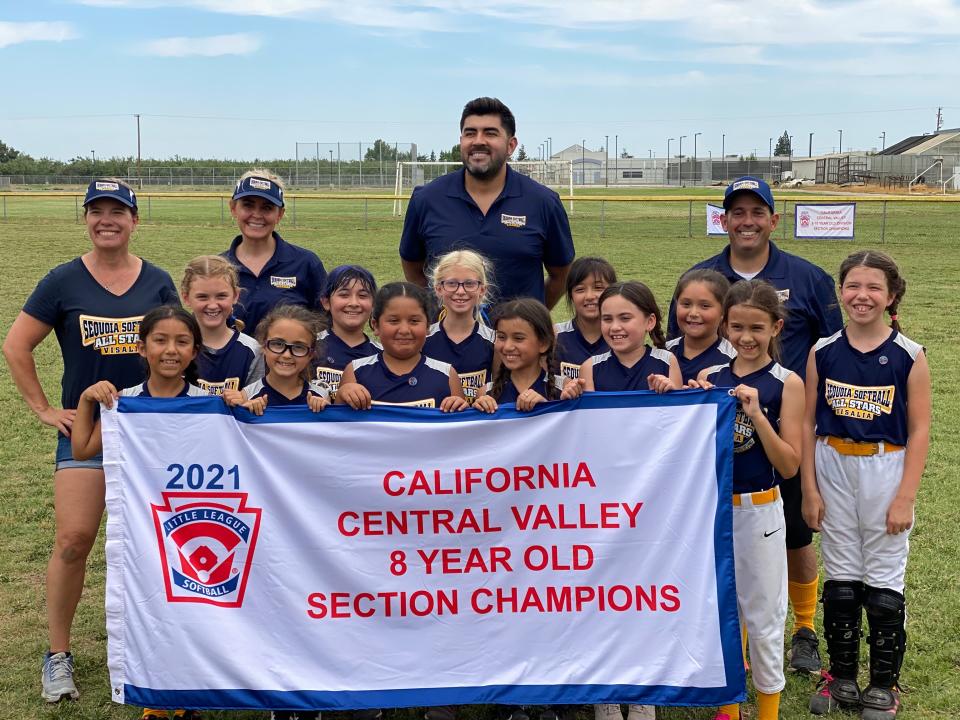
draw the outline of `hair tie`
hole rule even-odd
[[[891,313],[890,315],[890,319],[893,321],[897,321],[898,320],[898,316],[897,313]]]

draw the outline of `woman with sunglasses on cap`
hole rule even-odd
[[[230,203],[230,210],[237,223],[240,232],[224,255],[238,268],[241,291],[240,299],[234,310],[235,318],[241,320],[251,333],[256,329],[260,321],[274,306],[284,304],[302,305],[313,311],[321,311],[320,295],[324,285],[326,274],[323,264],[315,253],[287,242],[274,230],[284,215],[284,187],[281,179],[267,169],[253,169],[243,174],[237,184]]]
[[[88,252],[51,270],[37,285],[11,327],[2,348],[18,391],[42,423],[58,430],[54,480],[55,542],[47,568],[46,596],[49,648],[42,665],[42,696],[48,703],[80,696],[73,679],[74,660],[70,652],[70,629],[83,587],[86,559],[96,538],[104,508],[104,476],[101,456],[79,461],[72,457],[69,436],[81,392],[97,381],[108,380],[117,387],[129,387],[144,381],[144,370],[137,351],[139,322],[148,311],[163,304],[180,304],[170,274],[129,252],[129,241],[139,221],[135,192],[116,178],[91,181],[83,201],[85,223],[92,246]],[[38,376],[33,350],[54,330],[64,363],[60,408],[49,402]]]

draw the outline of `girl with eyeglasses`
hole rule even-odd
[[[426,356],[452,365],[458,373],[465,397],[472,403],[490,379],[494,361],[494,331],[484,323],[481,313],[481,305],[489,290],[489,263],[482,255],[470,250],[459,250],[445,254],[439,258],[431,273],[433,288],[442,306],[441,319],[430,326],[423,351]]]
[[[266,374],[263,378],[247,386],[242,391],[224,390],[223,397],[229,406],[241,405],[257,415],[262,415],[266,407],[280,407],[306,404],[313,412],[320,412],[328,403],[328,390],[312,379],[312,366],[316,353],[316,338],[322,327],[322,319],[315,313],[299,305],[279,305],[269,312],[257,326],[256,337],[264,351]]]

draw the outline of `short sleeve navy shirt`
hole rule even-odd
[[[61,401],[63,408],[76,408],[82,391],[99,380],[109,380],[116,388],[127,388],[139,384],[145,378],[145,369],[137,350],[140,321],[147,312],[162,304],[181,304],[169,273],[143,260],[139,276],[127,292],[121,295],[113,294],[96,281],[79,257],[53,269],[41,280],[24,305],[23,312],[53,328],[60,347],[64,365]]]
[[[428,265],[439,256],[456,249],[472,249],[482,254],[493,263],[495,284],[498,290],[496,301],[528,296],[545,301],[544,266],[563,267],[571,264],[575,254],[568,218],[557,193],[535,181],[508,168],[504,188],[485,215],[466,191],[464,181],[465,169],[450,173],[414,190],[407,209],[399,250],[402,259],[413,262],[425,261]]]
[[[781,364],[801,377],[805,376],[807,354],[819,338],[831,335],[842,328],[842,318],[832,279],[824,270],[802,258],[780,250],[774,243],[769,242],[770,252],[767,264],[755,277],[767,281],[776,288],[787,312],[784,328],[780,336],[781,348]],[[729,244],[721,253],[696,265],[693,269],[707,268],[720,272],[732,283],[744,279],[731,267]],[[676,318],[675,303],[671,303],[669,318],[669,336],[676,337],[679,333]]]
[[[241,291],[240,298],[234,309],[234,316],[244,322],[246,332],[254,334],[258,323],[274,306],[282,304],[302,305],[312,310],[321,309],[320,294],[327,274],[319,257],[311,251],[286,242],[274,231],[273,236],[276,243],[275,253],[256,276],[237,259],[237,249],[243,239],[239,234],[223,255],[237,267]]]

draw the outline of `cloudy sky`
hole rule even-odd
[[[806,155],[811,132],[814,155],[842,147],[868,149],[914,134],[933,131],[938,107],[943,107],[944,127],[960,127],[960,3],[944,0],[793,0],[760,5],[727,0],[404,0],[37,0],[0,4],[0,65],[3,69],[0,140],[36,157],[135,155],[135,113],[141,114],[143,157],[193,156],[243,158],[293,158],[296,142],[417,142],[421,152],[448,148],[457,140],[459,113],[465,101],[478,95],[497,95],[511,106],[518,118],[518,136],[531,156],[549,136],[555,151],[585,139],[589,148],[600,148],[606,139],[636,156],[665,155],[669,137],[674,155],[681,135],[688,155],[696,132],[699,154],[767,152],[770,137],[793,134],[795,153]]]

